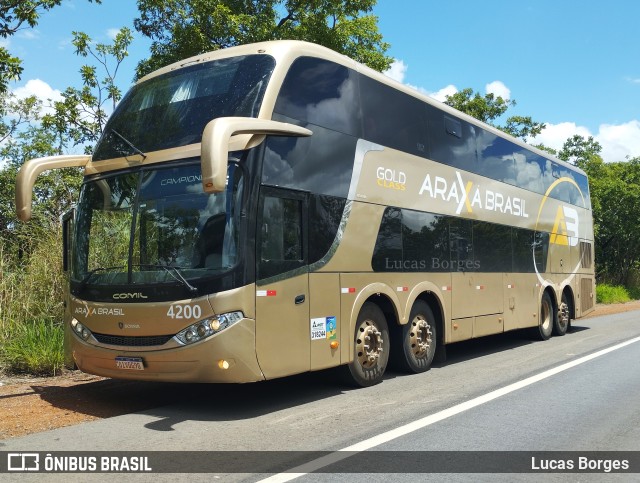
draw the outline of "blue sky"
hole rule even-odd
[[[517,100],[517,104],[507,114],[532,116],[534,120],[547,123],[548,127],[536,141],[558,148],[571,134],[592,135],[603,145],[603,157],[608,161],[624,160],[626,156],[640,156],[640,37],[637,33],[640,5],[637,0],[517,0],[450,1],[416,0],[379,0],[374,12],[379,18],[380,31],[391,46],[388,53],[397,60],[387,75],[442,100],[444,95],[469,87],[483,94],[488,91]],[[22,31],[1,44],[23,60],[25,70],[21,81],[13,84],[16,94],[36,93],[44,98],[55,98],[58,92],[70,85],[80,85],[78,69],[85,60],[77,57],[70,42],[72,30],[85,31],[97,42],[108,42],[114,31],[123,26],[133,27],[133,20],[137,15],[136,2],[132,0],[104,0],[101,6],[84,0],[65,0],[62,5],[43,15],[36,29]],[[120,85],[125,89],[130,85],[136,63],[147,56],[149,41],[136,34],[129,57],[122,65],[119,75]]]

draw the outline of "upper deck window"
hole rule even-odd
[[[145,152],[182,146],[200,142],[203,130],[208,122],[218,117],[233,116],[257,117],[267,84],[275,65],[275,59],[266,55],[250,55],[200,63],[154,77],[133,87],[121,102],[107,124],[93,156],[94,161],[135,154],[132,147],[123,142],[123,137],[139,150]]]
[[[293,63],[284,81],[274,109],[278,113],[302,121],[320,126],[343,133],[359,137],[361,130],[361,118],[357,76],[355,72],[343,66],[326,60],[307,57],[300,57]]]

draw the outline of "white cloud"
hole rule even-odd
[[[115,40],[116,37],[120,30],[121,29],[113,28],[109,28],[106,33],[108,37],[112,40]]]
[[[629,157],[636,157],[640,156],[640,121],[633,120],[626,123],[617,125],[602,124],[599,128],[599,132],[594,138],[603,146],[602,155],[605,161],[621,161]]]
[[[623,161],[628,157],[635,157],[640,156],[640,121],[633,120],[626,123],[616,125],[604,124],[600,125],[597,133],[593,133],[587,128],[571,122],[567,122],[556,124],[548,124],[541,134],[528,142],[536,144],[541,143],[559,151],[567,139],[576,134],[587,138],[591,135],[602,147],[601,155],[604,161],[609,162]]]
[[[25,98],[33,95],[46,102],[49,98],[53,101],[58,101],[62,100],[61,91],[54,89],[45,82],[39,79],[33,79],[28,81],[24,86],[14,89],[13,92],[18,98]]]
[[[23,99],[34,95],[43,102],[42,114],[51,114],[54,112],[52,106],[53,102],[58,101],[62,101],[63,99],[60,91],[52,88],[49,84],[39,79],[33,79],[28,81],[25,85],[15,89],[11,92],[18,98]]]
[[[505,101],[510,99],[511,91],[506,86],[503,82],[496,80],[486,85],[485,88],[487,94],[494,94],[495,97],[500,97]]]
[[[429,96],[441,102],[445,101],[447,96],[450,96],[458,92],[457,86],[451,84],[435,92],[428,93]]]
[[[406,71],[408,66],[400,59],[394,59],[394,60],[388,69],[382,73],[399,82],[403,83]]]

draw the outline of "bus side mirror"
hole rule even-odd
[[[266,135],[289,136],[312,136],[312,131],[293,124],[255,118],[237,117],[224,117],[212,120],[205,127],[202,138],[201,151],[202,184],[205,193],[214,193],[224,191],[226,185],[228,156],[229,151],[243,150],[257,146],[263,141]]]
[[[88,155],[64,155],[60,156],[52,156],[33,159],[26,162],[20,169],[16,178],[16,213],[19,219],[23,221],[28,221],[31,217],[33,189],[37,176],[44,171],[53,169],[57,169],[71,167],[85,167],[92,158]]]

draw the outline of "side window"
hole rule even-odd
[[[477,221],[474,221],[473,232],[473,238],[475,257],[474,263],[476,270],[483,272],[512,272],[512,259],[511,228],[507,226]]]
[[[516,177],[514,153],[518,152],[521,148],[513,143],[487,130],[482,129],[478,129],[477,143],[478,153],[480,160],[478,174],[514,185],[516,185]]]
[[[424,102],[387,85],[361,75],[360,88],[363,113],[364,138],[379,144],[422,157],[427,157],[427,129]]]
[[[450,221],[450,247],[451,271],[467,272],[470,271],[479,271],[475,263],[474,256],[472,221],[459,218],[452,218]]]
[[[476,143],[476,127],[465,121],[444,113],[433,106],[425,105],[428,122],[428,136],[430,156],[433,160],[461,169],[471,172],[478,172]]]
[[[304,196],[282,197],[275,193],[268,192],[261,200],[260,232],[258,248],[258,278],[263,279],[284,273],[288,271],[302,267],[306,264],[306,226],[304,222],[306,205]]]
[[[372,258],[372,267],[374,271],[403,271],[402,226],[402,210],[395,208],[387,208],[382,218]]]
[[[361,132],[361,118],[360,114],[358,80],[355,72],[341,65],[324,60],[308,57],[302,57],[293,62],[285,79],[274,108],[275,112],[298,120],[329,128],[333,130],[359,137]]]

